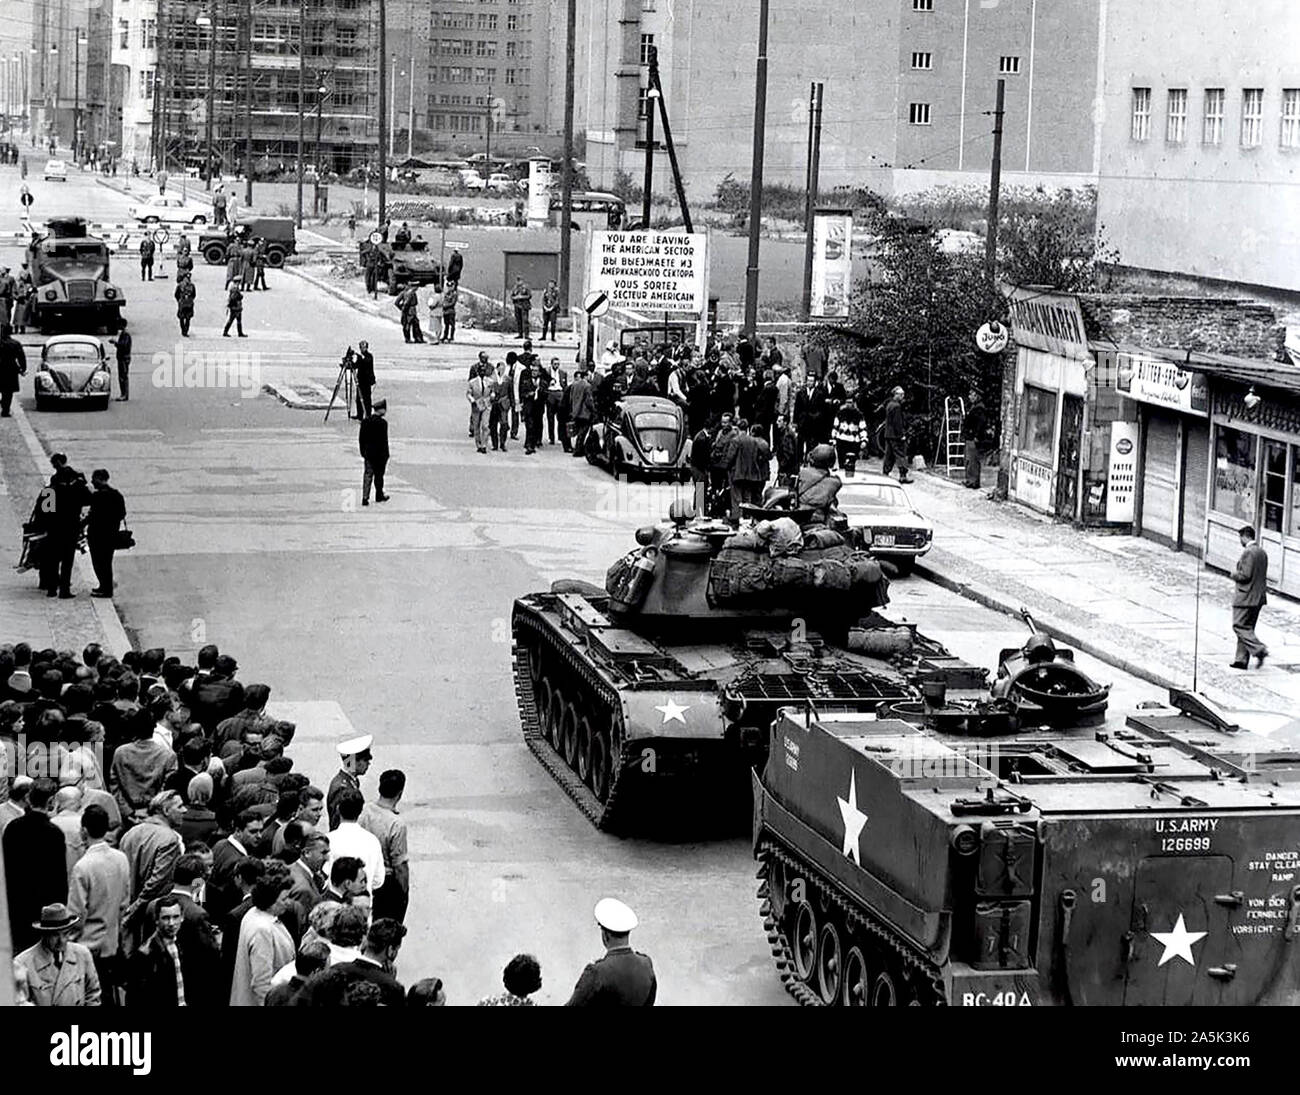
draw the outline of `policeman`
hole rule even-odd
[[[625,903],[613,898],[604,898],[596,904],[594,913],[607,952],[604,957],[588,965],[581,976],[566,1006],[652,1006],[655,1001],[657,985],[652,963],[649,957],[632,950],[629,943],[629,934],[638,924],[636,915]]]
[[[343,742],[337,746],[341,759],[341,769],[333,778],[328,789],[326,803],[330,830],[336,828],[340,821],[338,801],[343,792],[349,789],[360,790],[360,779],[368,770],[372,759],[371,748],[373,735],[363,735]]]

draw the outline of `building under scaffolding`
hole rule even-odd
[[[343,174],[371,160],[377,151],[378,125],[377,27],[373,21],[374,5],[366,0],[212,0],[207,5],[190,0],[155,0],[155,4],[117,2],[114,18],[126,48],[114,51],[114,65],[138,69],[124,74],[123,135],[124,153],[144,166],[164,162],[170,171],[204,167],[210,139],[213,160],[221,172],[242,172],[250,149],[255,178],[295,170],[301,131],[306,165]]]

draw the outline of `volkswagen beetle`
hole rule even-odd
[[[57,404],[84,404],[96,409],[107,409],[111,394],[111,373],[103,343],[94,335],[73,334],[54,336],[46,340],[41,352],[41,359],[34,378],[35,405],[38,410],[48,409]]]
[[[682,409],[672,400],[658,396],[635,395],[623,397],[615,406],[612,414],[592,427],[587,436],[585,454],[589,463],[604,463],[616,478],[620,476],[687,480],[690,476],[688,460],[690,446],[685,416]]]

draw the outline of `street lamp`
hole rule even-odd
[[[319,82],[316,89],[317,99],[315,108],[316,122],[314,153],[315,176],[313,182],[313,210],[316,215],[320,215],[320,193],[321,171],[320,149],[322,133],[322,107],[329,90],[323,78],[318,78]]]

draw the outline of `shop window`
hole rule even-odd
[[[1290,479],[1291,483],[1290,504],[1290,513],[1287,528],[1287,535],[1300,538],[1300,447],[1291,446],[1291,452]]]
[[[1212,508],[1217,512],[1237,519],[1243,524],[1252,524],[1256,519],[1256,436],[1226,427],[1219,427],[1216,432],[1215,464]]]
[[[1026,384],[1024,388],[1021,432],[1019,449],[1021,453],[1049,465],[1053,464],[1057,398],[1056,393]]]
[[[1279,533],[1283,532],[1286,498],[1287,476],[1287,444],[1269,441],[1264,444],[1263,519],[1264,528]]]

